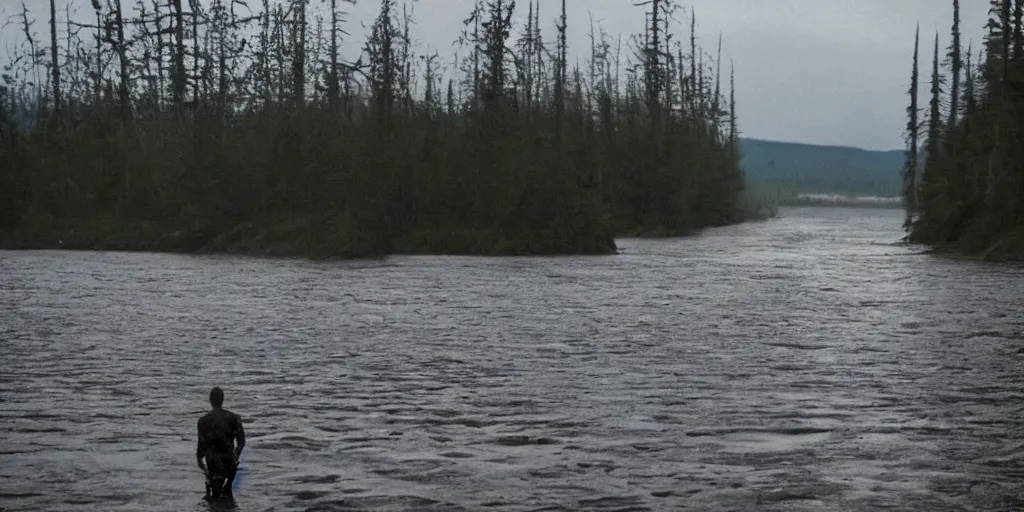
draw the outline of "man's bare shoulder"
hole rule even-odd
[[[210,411],[199,418],[197,423],[200,425],[209,424],[216,419],[215,411]]]

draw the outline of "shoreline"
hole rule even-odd
[[[329,221],[312,219],[272,222],[244,223],[215,234],[208,228],[168,230],[152,222],[133,220],[111,223],[109,219],[98,218],[72,221],[38,221],[0,229],[0,250],[19,251],[68,251],[139,252],[196,255],[227,255],[290,259],[335,260],[379,259],[389,256],[476,256],[481,257],[608,256],[618,254],[617,240],[623,238],[660,239],[685,238],[699,235],[703,230],[720,226],[674,230],[625,230],[607,238],[602,235],[588,236],[573,246],[545,244],[542,236],[507,237],[495,232],[476,229],[439,228],[405,233],[390,240],[388,251],[365,250],[366,244],[357,237],[344,237],[345,233],[311,229],[309,224],[331,225]],[[1006,234],[993,243],[984,244],[984,249],[969,247],[963,241],[936,245],[925,244],[927,254],[949,259],[998,263],[1024,263],[1024,232]],[[762,222],[778,215],[772,210],[749,215],[742,220],[724,225]],[[846,204],[783,204],[782,207],[840,207],[883,208],[875,205],[862,206]]]
[[[994,243],[988,245],[986,249],[980,250],[973,250],[963,247],[964,243],[948,243],[930,247],[930,253],[940,257],[952,259],[993,263],[1024,263],[1024,236],[1011,234],[1000,238]]]
[[[673,230],[636,228],[599,232],[577,231],[563,234],[550,232],[503,232],[493,229],[467,228],[454,226],[414,230],[388,235],[352,229],[345,220],[333,217],[296,216],[277,216],[245,222],[226,228],[196,223],[191,226],[171,225],[150,221],[102,216],[86,219],[33,218],[11,227],[0,227],[0,250],[148,252],[155,253],[203,255],[239,255],[260,257],[332,260],[377,259],[394,255],[435,255],[501,257],[530,256],[593,256],[618,254],[617,239],[633,237],[654,239],[693,237],[707,229],[726,225],[762,221],[777,216],[777,209],[765,208],[748,212],[739,220],[701,227],[687,227]]]
[[[901,198],[897,197],[869,196],[819,193],[802,193],[792,197],[783,198],[780,201],[783,206],[810,206],[833,207],[846,207],[892,209],[902,209],[904,206]]]
[[[575,234],[573,245],[527,236],[508,237],[494,232],[475,229],[443,228],[410,232],[384,239],[377,233],[355,231],[333,219],[305,217],[247,221],[226,229],[209,227],[173,228],[147,221],[98,219],[37,221],[10,228],[0,228],[0,250],[109,251],[204,255],[218,254],[319,260],[342,259],[375,259],[392,255],[414,255],[437,254],[494,256],[576,254],[614,254],[617,248],[612,237],[598,233],[587,235]]]

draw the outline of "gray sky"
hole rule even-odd
[[[929,73],[933,37],[938,30],[942,48],[947,47],[952,20],[952,0],[690,0],[677,2],[697,13],[697,36],[707,52],[714,52],[719,31],[723,38],[723,60],[735,62],[738,111],[741,130],[744,136],[789,141],[856,146],[872,149],[901,148],[915,24],[920,22],[922,33],[922,73]],[[643,29],[644,12],[632,0],[568,0],[569,41],[573,55],[582,61],[589,50],[589,14],[611,34],[632,34]],[[412,31],[421,52],[436,48],[446,60],[453,52],[452,44],[474,0],[419,0],[415,8],[417,24]],[[348,9],[350,40],[343,49],[344,57],[355,59],[365,33],[364,26],[373,22],[380,0],[360,0]],[[960,0],[964,45],[973,40],[977,49],[981,41],[988,8],[988,0]],[[553,26],[561,0],[541,0],[541,16],[548,41],[553,40]],[[49,0],[24,0],[39,19],[36,30],[43,33]],[[5,19],[18,5],[15,0],[0,0]],[[0,36],[8,44],[17,37],[17,28],[7,27]],[[71,0],[88,16],[89,0]],[[688,38],[688,23],[678,27],[678,37]],[[520,11],[525,18],[526,0],[519,0]]]

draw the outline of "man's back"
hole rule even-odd
[[[225,409],[214,409],[199,419],[198,423],[199,443],[199,451],[203,453],[234,453],[236,448],[235,443],[236,438],[240,449],[244,442],[244,430],[239,416]]]
[[[202,469],[207,479],[207,494],[212,497],[231,496],[231,488],[245,441],[245,433],[239,416],[223,408],[223,392],[218,386],[210,391],[210,403],[213,409],[198,420],[198,440],[196,454],[197,466]]]

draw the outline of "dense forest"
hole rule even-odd
[[[564,0],[560,12],[542,13],[539,0],[518,9],[515,0],[479,0],[466,16],[453,59],[419,51],[410,34],[415,4],[384,0],[357,57],[342,59],[344,0],[263,0],[259,7],[239,0],[139,0],[130,10],[119,0],[91,0],[95,20],[80,24],[51,0],[46,35],[38,36],[31,12],[19,14],[22,44],[5,69],[0,94],[0,244],[9,248],[70,248],[234,252],[322,257],[356,257],[401,253],[538,254],[614,252],[616,234],[674,235],[741,220],[753,210],[744,200],[744,180],[738,162],[736,109],[731,78],[722,79],[721,37],[714,57],[697,45],[696,17],[668,0],[641,1],[636,9],[646,20],[646,32],[625,38],[608,34],[592,21],[581,26],[590,33],[589,57],[582,65],[569,63],[566,33],[576,24],[567,18]],[[554,34],[541,33],[542,18],[556,18]]]
[[[965,48],[961,40],[959,2],[955,0],[951,44],[945,53],[940,52],[937,35],[930,69],[929,102],[923,109],[918,104],[918,90],[921,84],[919,68],[920,33],[915,44],[908,113],[906,162],[904,177],[904,196],[907,207],[906,226],[911,241],[929,244],[952,252],[983,255],[988,258],[1024,260],[1024,34],[1022,30],[1024,0],[992,0],[984,43],[977,56],[969,45]]]

